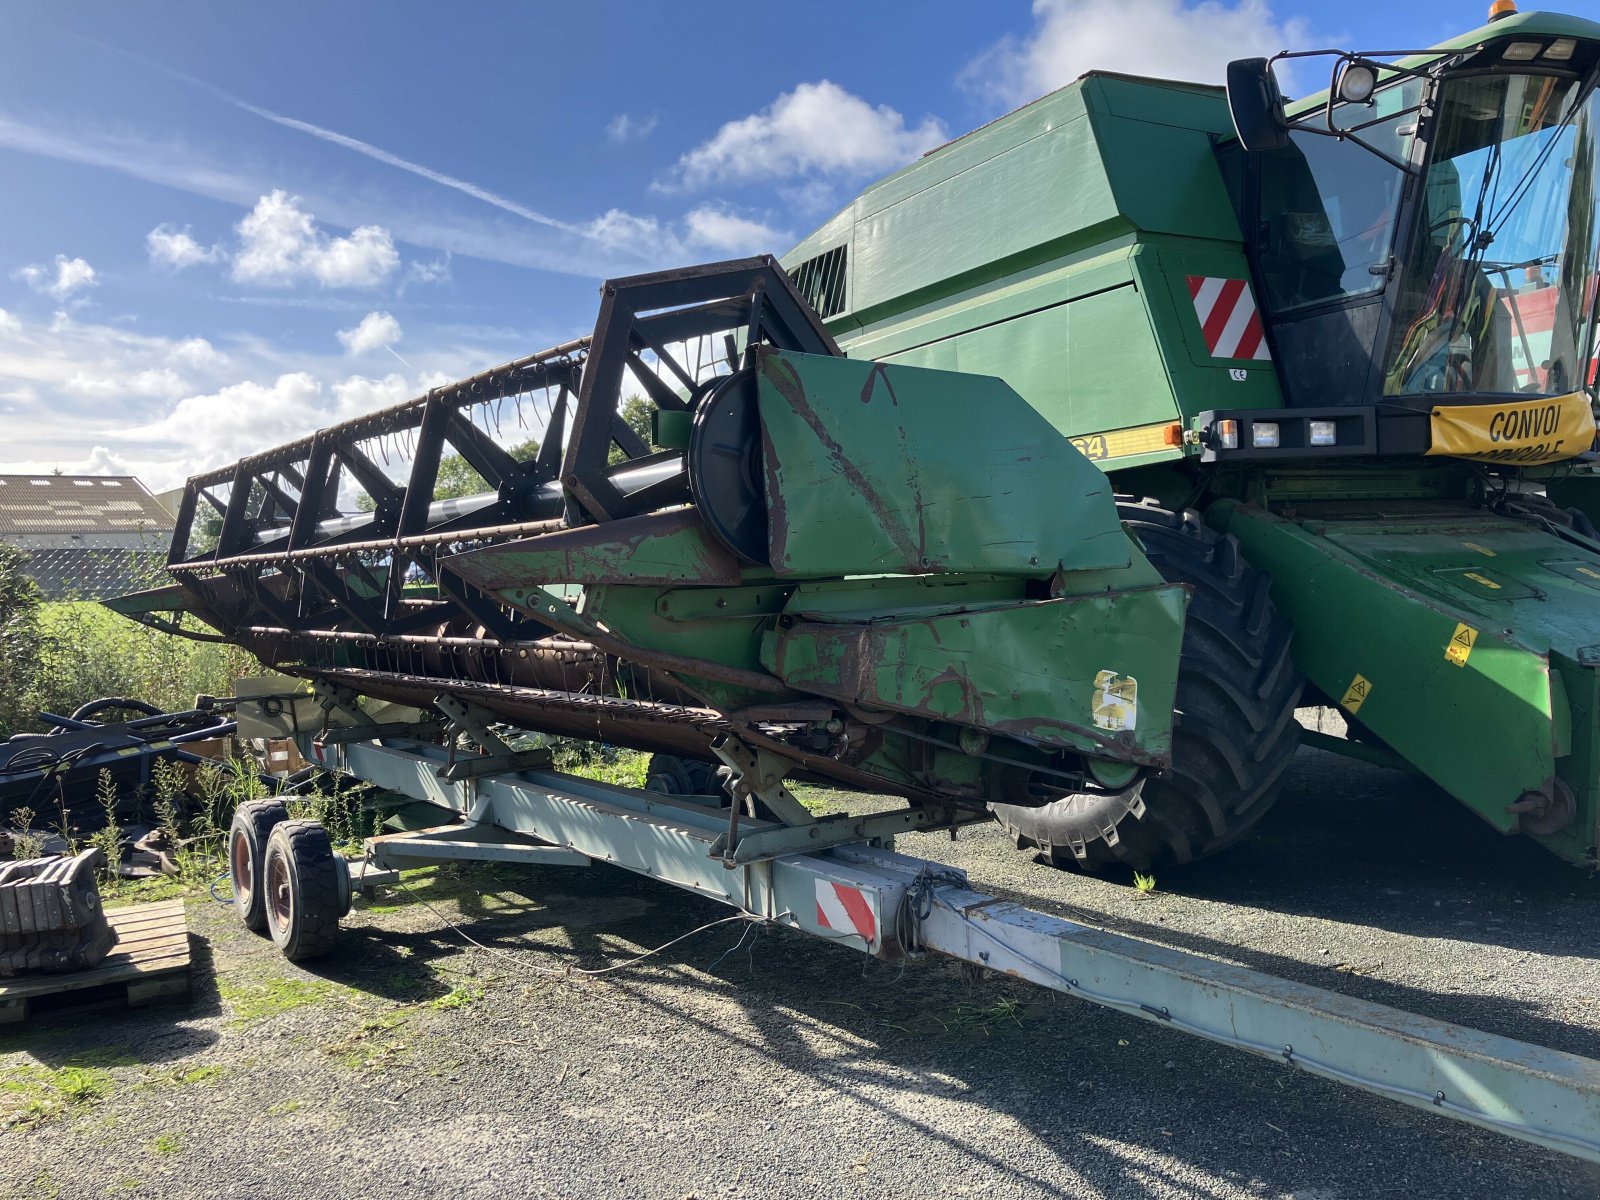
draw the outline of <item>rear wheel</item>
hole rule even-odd
[[[337,942],[339,920],[349,910],[351,888],[347,863],[335,852],[325,828],[315,820],[285,820],[275,827],[268,841],[262,874],[267,926],[273,940],[285,957],[294,962],[327,954]]]
[[[1086,785],[1082,790],[1040,797],[1041,803],[992,805],[993,812],[1020,848],[1035,847],[1055,864],[1093,871],[1120,865],[1142,871],[1187,862],[1219,851],[1243,837],[1272,805],[1299,738],[1294,712],[1303,682],[1290,661],[1291,627],[1270,602],[1268,577],[1247,565],[1234,539],[1207,528],[1195,512],[1176,513],[1147,502],[1124,500],[1118,503],[1120,517],[1142,545],[1148,559],[1167,581],[1193,587],[1183,635],[1174,719],[1171,769],[1160,775],[1143,775],[1120,789]]]
[[[270,799],[243,802],[236,808],[229,830],[229,861],[235,909],[245,926],[258,934],[266,930],[266,916],[263,890],[260,881],[266,846],[274,826],[287,819],[287,811],[281,800]]]

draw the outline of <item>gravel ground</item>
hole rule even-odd
[[[611,1197],[1158,1196],[1345,1198],[1600,1196],[1600,1169],[1006,979],[973,980],[949,961],[893,966],[786,932],[747,938],[721,927],[628,971],[574,981],[538,973],[568,962],[593,967],[658,944],[727,910],[614,869],[444,870],[418,875],[412,885],[432,909],[400,892],[350,914],[340,955],[309,971],[290,966],[203,897],[188,909],[197,955],[192,1005],[45,1016],[0,1040],[0,1194],[33,1197]],[[1590,876],[1493,832],[1418,782],[1306,749],[1297,759],[1285,798],[1252,839],[1216,861],[1159,877],[1155,893],[1054,871],[1011,849],[992,827],[902,839],[900,849],[965,866],[979,887],[1273,973],[1562,1049],[1600,1058],[1600,972],[1591,945],[1600,896]],[[513,956],[466,949],[432,910],[452,914],[482,942],[519,950]]]

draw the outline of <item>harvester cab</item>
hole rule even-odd
[[[1586,452],[1594,438],[1591,407],[1597,262],[1595,137],[1600,108],[1594,85],[1600,47],[1591,23],[1532,14],[1505,18],[1444,48],[1406,54],[1334,53],[1327,92],[1286,107],[1270,59],[1243,60],[1230,67],[1229,107],[1238,139],[1219,148],[1288,407],[1342,412],[1284,414],[1276,430],[1235,445],[1212,428],[1206,438],[1218,455],[1277,458],[1337,448],[1382,456],[1440,454],[1528,465],[1570,460]],[[1303,72],[1324,55],[1279,55]],[[1240,420],[1240,413],[1221,412],[1212,421]]]

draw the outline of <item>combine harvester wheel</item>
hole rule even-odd
[[[1290,660],[1291,627],[1270,601],[1268,577],[1249,566],[1232,538],[1208,529],[1195,512],[1179,513],[1125,497],[1118,502],[1119,517],[1140,542],[1149,561],[1167,581],[1191,586],[1178,678],[1171,771],[1161,776],[1140,775],[1125,784],[1063,794],[1037,806],[993,805],[993,812],[1020,848],[1037,847],[1054,865],[1095,871],[1118,865],[1144,871],[1213,854],[1244,837],[1272,805],[1299,738],[1294,712],[1303,682]]]

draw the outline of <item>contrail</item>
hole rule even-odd
[[[275,124],[302,132],[462,193],[535,223],[571,233],[582,233],[578,227],[547,216],[491,191],[399,156],[359,139],[255,105],[198,80],[190,81],[210,90],[234,106]]]
[[[169,66],[85,35],[68,32],[72,36],[210,93],[229,104],[269,122],[304,133],[461,193],[534,223],[564,232],[587,236],[585,229],[548,216],[482,187],[399,156],[359,139],[255,105],[215,85]]]

